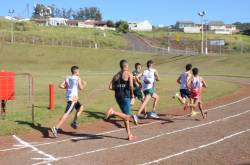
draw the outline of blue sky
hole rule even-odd
[[[0,15],[8,15],[8,10],[12,8],[15,9],[17,15],[24,15],[25,11],[26,4],[30,4],[30,11],[32,11],[35,3],[54,4],[61,8],[72,8],[77,9],[81,7],[87,7],[94,6],[98,7],[102,11],[104,19],[120,20],[121,19],[131,21],[136,21],[149,20],[152,24],[157,25],[161,24],[164,25],[168,25],[175,24],[176,20],[192,20],[196,22],[200,22],[200,18],[196,15],[198,11],[206,10],[207,14],[206,19],[211,20],[222,20],[226,23],[232,23],[237,21],[244,22],[250,22],[250,0],[122,0],[124,1],[118,0],[21,0],[9,0],[1,2],[0,9]]]

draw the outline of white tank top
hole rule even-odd
[[[143,81],[143,91],[150,89],[154,87],[155,77],[155,69],[148,69],[144,71],[142,79],[143,79],[142,83]],[[150,83],[146,84],[144,81],[146,80]]]
[[[68,77],[67,77],[65,81],[66,81],[67,88],[66,91],[66,100],[69,101],[76,101],[78,98],[78,83],[79,77],[77,76],[70,76]]]
[[[180,85],[180,89],[187,89],[187,83],[188,73],[185,72],[181,74],[180,79],[181,84]]]
[[[202,83],[200,77],[193,77],[192,86],[193,91],[194,90],[198,90],[202,88]]]

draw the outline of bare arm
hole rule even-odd
[[[130,90],[131,98],[134,98],[134,93],[133,92],[134,88],[133,83],[133,75],[131,73],[127,73],[129,74],[129,84]]]
[[[59,86],[59,88],[64,89],[66,89],[67,85],[66,86],[66,81],[64,80]]]
[[[78,85],[79,89],[82,90],[87,86],[87,82],[83,80],[81,80],[80,76],[79,78],[78,82],[79,80]]]
[[[155,73],[156,81],[160,81],[160,77],[158,71],[156,69]]]
[[[202,77],[201,80],[202,78],[202,83],[204,88],[207,88],[208,86],[206,82]]]
[[[177,83],[180,84],[181,84],[181,76],[179,76],[177,80]]]
[[[109,88],[110,90],[114,90],[114,89],[113,85],[115,80],[116,74],[112,79],[109,84]]]

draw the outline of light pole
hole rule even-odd
[[[205,20],[205,25],[206,29],[205,27],[206,31],[206,38],[205,41],[206,39],[205,43],[206,41],[205,53],[207,56],[208,52],[208,20]]]
[[[14,41],[14,37],[13,28],[13,21],[12,19],[11,26],[11,43],[15,42]],[[8,11],[11,17],[12,18],[15,11],[13,9]]]
[[[198,14],[201,18],[201,23],[202,27],[201,28],[202,32],[202,36],[200,37],[202,37],[201,46],[201,54],[204,54],[204,41],[203,43],[204,39],[204,34],[203,23],[203,19],[206,14],[206,11],[201,11],[203,12],[199,12]]]

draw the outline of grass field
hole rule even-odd
[[[81,101],[86,107],[86,113],[79,119],[80,123],[90,122],[102,120],[104,112],[111,106],[117,107],[111,91],[107,90],[107,85],[113,74],[119,70],[118,63],[123,58],[128,59],[131,70],[135,62],[141,62],[143,65],[149,59],[156,61],[156,67],[162,76],[162,81],[157,84],[157,91],[161,97],[159,107],[159,111],[166,111],[173,107],[178,106],[177,102],[172,100],[171,97],[178,89],[178,85],[175,83],[177,75],[182,71],[186,63],[190,62],[195,66],[199,67],[202,75],[216,75],[235,76],[250,77],[250,63],[250,56],[183,56],[162,56],[131,52],[97,49],[69,48],[57,47],[39,46],[20,44],[9,45],[0,43],[0,69],[22,73],[26,72],[30,73],[34,76],[35,84],[35,121],[43,126],[48,127],[52,126],[58,119],[61,114],[63,114],[65,108],[64,91],[57,88],[55,92],[56,98],[55,112],[51,112],[47,110],[48,104],[49,96],[48,86],[50,82],[57,86],[69,73],[71,66],[77,64],[81,69],[81,77],[88,82],[88,86],[80,95]],[[18,106],[20,104],[25,104],[20,100],[15,103],[8,102],[8,114],[5,120],[0,120],[1,130],[0,135],[4,135],[16,133],[25,133],[33,130],[30,126],[31,118],[31,112],[23,109]],[[204,100],[209,101],[236,91],[241,87],[239,85],[220,81],[208,80],[209,87],[204,94]],[[26,82],[17,82],[17,86],[22,86]],[[135,109],[139,106],[136,104],[134,108]]]
[[[16,23],[14,26],[14,36],[16,42],[26,42],[31,43],[36,42],[40,44],[51,45],[59,44],[67,45],[67,46],[71,45],[79,47],[89,47],[91,44],[93,48],[94,43],[97,43],[99,47],[106,48],[124,49],[128,47],[128,44],[124,38],[120,34],[115,31],[103,31],[99,29],[78,28],[74,27],[47,27],[39,26],[33,23]],[[0,21],[0,39],[10,40],[11,23],[6,21]]]
[[[198,44],[194,44],[197,45],[199,49],[200,47],[199,43],[200,43],[201,38],[201,34],[191,34],[180,32],[169,32],[165,30],[154,30],[151,32],[138,32],[139,35],[143,37],[149,41],[154,45],[162,47],[167,47],[168,45],[168,37],[170,41],[170,46],[176,46],[174,45],[180,44],[179,46],[191,48],[193,49],[197,49],[196,47],[192,47],[195,45],[192,43],[196,42]],[[250,51],[250,37],[245,35],[238,34],[228,35],[209,33],[208,34],[208,40],[220,39],[225,40],[226,46],[222,47],[222,48],[230,50],[230,52],[234,53],[236,52],[249,53]],[[216,47],[210,47],[210,50],[217,50]],[[177,43],[176,40],[180,40]]]

